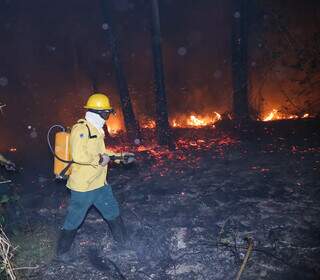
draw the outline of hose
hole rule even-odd
[[[64,132],[67,130],[61,125],[52,125],[49,129],[47,135],[47,141],[49,148],[51,152],[54,156],[55,157],[59,160],[65,163],[73,163],[73,161],[71,161],[65,160],[56,155],[56,154],[53,149],[51,143],[50,139],[50,135],[51,133],[54,128],[59,128]]]
[[[61,125],[52,125],[49,129],[47,135],[47,141],[49,148],[51,152],[54,156],[55,157],[59,160],[65,163],[66,163],[70,164],[75,163],[79,165],[90,166],[91,164],[82,163],[76,162],[72,160],[71,161],[65,160],[61,158],[57,155],[56,154],[53,149],[51,143],[50,139],[50,135],[53,129],[58,127],[59,128],[64,132],[67,130]],[[69,166],[65,167],[68,168],[68,167]]]

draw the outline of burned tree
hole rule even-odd
[[[233,111],[236,119],[241,120],[245,119],[249,119],[248,90],[248,74],[247,59],[248,37],[248,32],[247,28],[248,24],[248,0],[234,0],[233,3],[232,26],[232,64],[233,86]]]
[[[98,92],[99,91],[97,74],[97,63],[94,58],[93,58],[89,55],[88,54],[87,68],[88,66],[87,70],[90,81],[92,91],[94,92]]]
[[[171,135],[168,118],[167,105],[165,87],[163,66],[161,44],[161,39],[160,22],[158,0],[151,0],[152,20],[152,36],[153,56],[154,62],[155,80],[156,88],[155,92],[156,108],[156,124],[158,143],[161,145],[167,145],[171,146]]]
[[[72,37],[71,36],[70,44],[72,55],[71,57],[72,61],[72,66],[73,82],[74,92],[77,93],[79,92],[79,88],[80,88],[78,79],[79,71],[79,51],[76,40]]]
[[[135,117],[130,97],[126,79],[121,62],[118,48],[118,44],[115,36],[113,30],[113,19],[111,15],[111,2],[109,3],[110,0],[101,0],[101,4],[104,21],[103,28],[110,46],[112,54],[113,65],[116,73],[116,80],[121,102],[123,114],[129,140],[132,141],[139,139],[140,141],[140,130],[138,122]]]

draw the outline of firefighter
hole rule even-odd
[[[117,154],[106,151],[104,140],[105,135],[103,127],[109,117],[114,111],[110,104],[109,98],[105,95],[100,93],[95,93],[89,97],[88,101],[84,107],[87,111],[84,119],[80,119],[73,127],[71,131],[70,142],[70,149],[73,162],[71,165],[71,172],[67,182],[67,186],[71,192],[71,196],[68,208],[68,212],[61,231],[57,246],[57,257],[63,260],[65,255],[68,259],[68,253],[76,234],[77,230],[84,220],[87,212],[91,206],[95,206],[109,225],[113,238],[119,243],[125,242],[126,236],[126,231],[120,213],[119,205],[113,194],[112,189],[106,180],[108,165],[111,156],[118,156],[122,155],[122,161],[126,164],[134,161],[134,155],[130,153]]]

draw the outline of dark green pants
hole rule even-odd
[[[81,224],[85,218],[88,210],[91,206],[95,206],[102,215],[104,219],[109,220],[113,220],[119,216],[119,206],[117,201],[113,195],[112,189],[110,185],[106,185],[102,187],[92,191],[84,192],[71,191],[71,195],[70,202],[68,209],[68,213],[66,217],[64,222],[63,229],[69,230],[73,230],[78,228]]]

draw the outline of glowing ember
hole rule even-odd
[[[178,122],[174,119],[172,121],[172,125],[171,123],[172,127],[179,127],[179,126]]]
[[[122,130],[121,129],[108,126],[107,128],[110,135],[115,135],[121,132]]]
[[[287,114],[283,113],[276,109],[274,109],[264,117],[261,119],[266,122],[269,121],[279,120],[294,119],[305,118],[309,118],[310,116],[310,114],[309,113],[305,113],[303,116],[299,116],[294,114]]]
[[[178,138],[175,143],[175,148],[171,150],[165,147],[159,145],[151,139],[143,144],[144,145],[136,146],[126,145],[125,143],[108,146],[108,151],[118,152],[123,151],[130,151],[134,153],[137,161],[146,160],[150,162],[149,168],[140,171],[144,177],[143,181],[147,181],[156,176],[170,176],[174,174],[181,174],[185,172],[183,168],[197,168],[201,163],[201,159],[204,151],[214,152],[213,159],[219,156],[224,157],[224,155],[226,148],[239,143],[238,140],[228,135],[217,135],[217,137],[212,137],[208,138],[204,136],[197,139],[194,138],[194,134],[192,132],[191,137]],[[177,163],[181,168],[177,169]]]
[[[156,126],[156,122],[153,120],[147,119],[149,120],[145,120],[141,121],[141,127],[147,129],[154,129]]]

